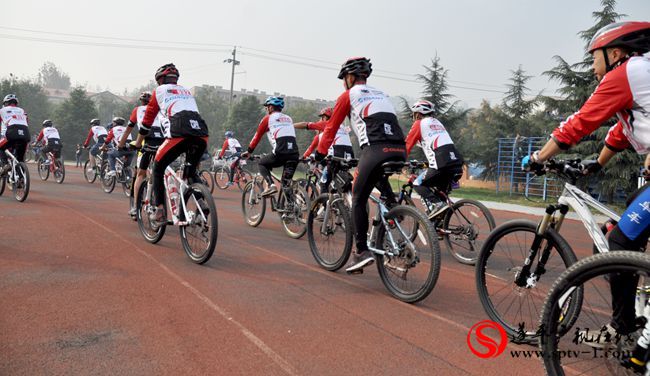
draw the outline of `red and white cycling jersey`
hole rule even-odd
[[[49,140],[60,140],[60,136],[58,131],[56,128],[52,127],[46,127],[41,130],[35,142],[39,142],[40,140],[44,140],[46,146],[49,142]]]
[[[105,127],[101,126],[94,126],[90,128],[88,135],[85,141],[84,142],[84,146],[88,145],[91,138],[96,142],[98,142],[100,137],[106,137],[108,133]]]
[[[161,126],[160,127],[162,114],[159,112],[152,123],[150,132],[145,139],[149,140],[153,138],[157,139],[160,138],[164,138]],[[142,105],[135,108],[134,109],[129,120],[131,122],[138,125],[138,129],[143,129],[142,123],[147,107],[146,105]]]
[[[128,141],[132,141],[132,135],[130,134],[130,130],[125,126],[115,126],[111,128],[111,129],[108,133],[108,135],[104,143],[108,145],[111,141],[112,142],[114,147],[117,147],[125,131],[129,132],[127,139]]]
[[[234,154],[238,152],[241,152],[241,145],[237,139],[233,138],[226,138],[223,143],[221,152],[219,153],[218,158],[222,158],[227,150],[230,154]]]
[[[451,161],[462,160],[459,153],[455,148],[453,141],[443,125],[439,120],[432,117],[426,117],[422,119],[415,121],[406,139],[406,153],[409,154],[415,144],[419,145],[422,148],[429,163],[429,168],[437,169]]]
[[[394,107],[385,93],[380,90],[364,84],[354,86],[339,96],[335,105],[332,116],[327,122],[318,149],[319,153],[324,155],[336,137],[337,132],[346,117],[350,116],[352,127],[359,141],[360,146],[379,144],[404,144],[404,135],[399,125]]]
[[[273,112],[263,118],[259,125],[256,133],[249,145],[249,151],[254,150],[265,133],[272,147],[273,154],[291,154],[298,153],[298,149],[296,141],[295,131],[291,117],[281,112]]]
[[[650,53],[644,56],[632,57],[605,75],[594,92],[578,112],[573,114],[552,133],[552,137],[562,148],[566,148],[577,143],[582,137],[591,133],[603,123],[616,114],[618,120],[617,124],[611,127],[605,140],[605,144],[613,150],[620,151],[631,145],[639,154],[646,154],[650,152]]]
[[[164,84],[157,87],[153,92],[152,97],[146,109],[145,114],[141,122],[144,128],[150,129],[158,114],[161,114],[160,124],[164,137],[168,138],[172,138],[171,121],[174,116],[184,111],[199,114],[198,108],[195,99],[189,90],[180,85],[174,84]],[[196,129],[201,128],[199,124],[193,124],[197,121],[193,119],[190,122],[190,126]]]
[[[28,119],[27,114],[21,107],[11,105],[0,108],[0,119],[2,128],[4,128],[15,125],[21,125],[28,126]]]

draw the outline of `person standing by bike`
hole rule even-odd
[[[227,149],[230,154],[230,158],[234,159],[230,166],[229,180],[226,187],[228,187],[234,184],[234,176],[236,169],[239,165],[239,161],[241,156],[241,145],[238,140],[234,138],[234,133],[231,131],[225,131],[225,139],[221,149],[221,151],[218,155],[218,159],[222,159]]]
[[[173,63],[169,63],[158,68],[155,74],[155,80],[159,86],[155,89],[147,106],[139,133],[145,137],[153,131],[153,126],[157,116],[161,116],[160,123],[165,139],[156,152],[152,175],[152,181],[153,201],[156,208],[150,219],[158,223],[164,222],[166,217],[163,205],[165,197],[165,188],[163,180],[166,167],[182,153],[186,154],[186,165],[183,172],[183,177],[193,183],[198,181],[196,170],[200,159],[207,146],[208,140],[208,129],[207,125],[200,115],[195,99],[189,90],[182,86],[177,84],[180,73]]]
[[[338,78],[342,80],[346,91],[337,99],[332,116],[327,122],[315,156],[316,160],[324,159],[341,125],[348,115],[350,119],[361,148],[361,153],[357,170],[358,174],[353,185],[352,214],[357,249],[353,255],[353,262],[345,271],[355,272],[374,262],[374,258],[367,245],[368,213],[366,206],[369,197],[374,187],[378,188],[388,204],[395,202],[395,197],[387,178],[383,172],[382,164],[389,161],[406,161],[404,135],[399,125],[396,112],[387,94],[376,88],[369,86],[366,82],[372,71],[370,60],[364,57],[355,57],[347,60],[341,67]]]
[[[268,196],[277,193],[277,189],[271,176],[271,168],[283,166],[282,183],[282,187],[287,195],[287,197],[292,197],[290,188],[291,182],[299,161],[299,153],[292,118],[282,112],[284,105],[284,99],[280,97],[268,97],[264,103],[266,109],[268,114],[262,120],[259,125],[256,133],[249,145],[247,151],[242,154],[242,158],[247,158],[255,149],[264,134],[267,134],[267,137],[272,147],[272,153],[261,158],[258,163],[260,173],[264,178],[268,184],[266,190],[262,192],[262,196]]]
[[[414,189],[425,201],[429,210],[429,218],[433,218],[447,208],[446,203],[439,199],[432,189],[434,187],[442,191],[446,191],[452,182],[457,182],[463,175],[463,158],[455,146],[449,134],[442,123],[437,119],[433,117],[434,105],[430,101],[420,100],[413,104],[411,109],[414,122],[406,138],[406,155],[409,155],[413,147],[417,144],[422,148],[428,161],[429,168],[420,175],[414,183]]]
[[[588,51],[593,57],[593,70],[599,82],[594,92],[580,109],[553,131],[552,137],[543,148],[522,159],[522,166],[527,170],[542,174],[544,162],[579,142],[581,138],[593,132],[603,123],[615,115],[619,120],[609,131],[605,139],[605,144],[597,160],[586,166],[587,173],[597,173],[616,153],[631,147],[639,154],[648,154],[650,150],[650,53],[650,22],[622,22],[608,25],[597,31],[589,44]],[[647,183],[630,197],[620,221],[610,232],[608,242],[611,251],[644,249],[650,235],[650,191]],[[606,330],[622,335],[627,335],[637,330],[635,319],[635,300],[638,277],[625,273],[610,275],[613,314]],[[644,333],[643,346],[637,349],[630,365],[644,370],[649,354],[650,333]]]
[[[82,166],[81,162],[81,158],[82,150],[81,144],[77,144],[76,153],[75,151],[76,162],[76,166],[77,168]]]
[[[41,150],[42,157],[46,161],[48,161],[47,154],[48,152],[52,152],[57,160],[61,156],[62,142],[61,144],[60,136],[58,130],[54,128],[53,124],[51,120],[47,119],[42,124],[43,127],[37,138],[34,143],[37,143],[43,140],[44,146]]]
[[[83,148],[87,148],[92,138],[95,143],[89,150],[89,154],[90,168],[88,169],[88,173],[95,173],[96,168],[96,163],[95,158],[99,153],[99,149],[101,145],[103,145],[108,133],[105,127],[101,126],[99,119],[92,119],[90,122],[91,127],[88,134],[86,139],[83,144]]]
[[[116,176],[116,159],[119,158],[127,157],[127,160],[123,166],[130,166],[135,155],[135,151],[124,148],[118,148],[123,135],[125,134],[128,141],[132,141],[131,130],[132,129],[125,126],[126,120],[121,117],[115,117],[112,121],[112,126],[106,138],[102,147],[102,150],[106,150],[111,144],[114,149],[108,152],[108,158],[110,171],[106,175],[107,178]]]
[[[3,106],[0,110],[0,126],[4,131],[4,135],[0,140],[0,162],[2,162],[2,166],[0,169],[0,175],[4,175],[10,168],[7,157],[4,152],[4,150],[15,148],[15,156],[20,162],[24,161],[25,152],[30,139],[30,135],[28,127],[28,119],[27,114],[22,108],[18,107],[18,100],[15,94],[7,94],[3,100]]]

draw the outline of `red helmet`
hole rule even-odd
[[[330,107],[325,107],[327,108],[323,108],[319,113],[319,117],[326,116],[329,118],[331,118],[333,111],[334,110]]]
[[[623,47],[628,49],[632,52],[644,53],[650,50],[650,22],[621,22],[610,24],[598,30],[589,43],[588,52],[591,53],[595,50],[604,48],[617,47]]]
[[[177,69],[173,63],[169,63],[164,65],[159,68],[158,69],[155,74],[155,80],[159,85],[161,84],[161,80],[166,77],[172,77],[177,79],[180,75],[179,71]]]

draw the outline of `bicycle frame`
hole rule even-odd
[[[12,179],[15,178],[16,171],[16,167],[19,162],[15,156],[8,150],[4,150],[5,154],[10,158],[11,170],[11,175]]]
[[[377,206],[377,214],[373,220],[371,230],[368,241],[369,250],[376,254],[392,256],[399,256],[393,252],[395,249],[399,249],[399,245],[395,241],[391,233],[388,229],[389,224],[385,217],[389,210],[386,207],[381,201],[381,200],[370,194],[369,199]],[[378,233],[378,229],[380,223],[384,226],[386,234],[391,245],[389,251],[386,251],[376,248],[376,244]],[[418,251],[397,221],[393,221],[395,226],[404,238],[407,240],[409,248],[413,251],[414,256],[417,256]]]

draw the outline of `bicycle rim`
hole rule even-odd
[[[16,165],[16,173],[15,180],[13,184],[13,190],[15,199],[20,202],[24,202],[28,196],[30,188],[30,184],[29,171],[26,164],[23,162],[21,162]]]
[[[471,265],[475,264],[479,252],[485,240],[495,226],[493,217],[487,208],[480,203],[472,200],[461,200],[453,204],[452,209],[447,211],[442,225],[442,229],[446,246],[449,251],[456,260],[463,264]]]
[[[242,193],[242,210],[246,222],[249,226],[256,227],[260,224],[264,218],[266,205],[266,201],[261,195],[263,188],[261,180],[257,181],[253,180],[246,185]]]
[[[147,209],[148,204],[143,203],[143,198],[146,197],[147,185],[147,180],[145,179],[141,184],[138,195],[138,200],[136,204],[137,214],[137,221],[139,229],[145,240],[153,244],[155,244],[161,240],[165,232],[166,224],[163,224],[159,226],[152,226]]]
[[[227,184],[229,180],[229,170],[227,167],[221,166],[222,167],[218,167],[214,174],[214,179],[215,183],[219,188],[223,190],[228,188]]]
[[[296,184],[294,184],[293,191],[293,195],[294,201],[291,207],[286,200],[284,205],[290,208],[287,212],[282,214],[282,223],[286,234],[293,239],[299,239],[307,232],[307,220],[309,209],[309,200],[306,192]]]
[[[218,233],[218,223],[216,207],[213,199],[207,187],[200,183],[198,184],[192,184],[185,196],[185,204],[190,217],[186,219],[191,223],[180,227],[181,242],[184,250],[189,258],[194,262],[198,264],[202,264],[208,261],[214,252],[216,245]]]
[[[61,161],[56,160],[54,174],[55,180],[58,184],[62,184],[65,178],[65,170],[64,163],[60,162]]]
[[[49,166],[45,165],[44,161],[43,159],[39,159],[37,163],[37,168],[38,174],[41,180],[45,181],[48,179],[49,175]]]
[[[331,204],[329,212],[325,214],[328,198],[328,194],[323,194],[312,203],[307,220],[307,232],[311,253],[318,264],[325,269],[331,271],[336,271],[346,264],[351,253],[353,236],[351,223],[350,214],[342,200],[335,201]]]

